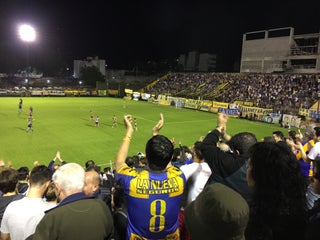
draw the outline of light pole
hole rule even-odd
[[[26,51],[27,49],[26,58],[26,77],[27,81],[25,82],[29,83],[29,48],[29,44],[35,41],[36,39],[36,32],[34,28],[30,25],[26,24],[23,24],[18,27],[18,33],[21,40],[26,43]]]

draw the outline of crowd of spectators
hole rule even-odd
[[[267,240],[292,238],[307,239],[317,239],[320,222],[320,168],[318,156],[320,155],[320,128],[312,126],[309,134],[304,136],[299,132],[292,132],[286,136],[280,132],[271,133],[268,141],[258,141],[252,132],[240,132],[231,137],[227,132],[228,115],[220,114],[207,135],[196,140],[194,146],[190,147],[179,145],[159,133],[164,125],[164,117],[160,113],[160,119],[151,132],[151,137],[146,143],[146,151],[133,156],[128,156],[132,136],[135,132],[130,114],[124,117],[125,134],[116,157],[114,173],[107,168],[103,170],[90,159],[83,166],[63,160],[59,151],[46,167],[37,163],[31,171],[25,167],[14,170],[10,163],[6,168],[0,161],[0,213],[3,217],[0,227],[2,239],[94,239],[179,239],[183,240],[196,239],[247,239],[263,239]],[[318,80],[316,75],[268,75],[254,74],[250,75],[232,74],[178,74],[172,73],[149,91],[155,91],[159,94],[184,95],[186,87],[205,91],[202,96],[211,96],[213,100],[228,102],[235,100],[252,100],[257,107],[286,106],[296,107],[301,105],[308,108],[318,93]],[[209,90],[214,95],[207,95]],[[305,166],[308,171],[303,173]]]
[[[311,240],[318,238],[318,230],[320,223],[320,177],[319,173],[320,163],[318,156],[320,152],[320,127],[309,126],[304,134],[290,130],[287,135],[280,131],[272,132],[261,141],[257,140],[254,133],[241,132],[232,136],[227,133],[228,115],[219,114],[213,129],[205,136],[200,136],[191,147],[183,146],[180,140],[177,147],[174,139],[169,139],[159,133],[164,125],[164,117],[160,113],[160,119],[151,132],[151,137],[146,144],[146,152],[128,156],[132,136],[135,132],[130,114],[123,117],[126,130],[117,154],[113,171],[108,167],[102,170],[92,159],[85,162],[83,166],[63,160],[59,150],[47,166],[36,163],[31,171],[26,167],[21,167],[17,170],[1,161],[0,180],[0,230],[2,239],[82,239],[111,239],[118,240],[134,238],[139,239],[164,239],[168,238],[185,240],[196,239],[212,239],[213,235],[216,239],[260,239],[271,240],[287,238]]]
[[[292,113],[297,113],[299,107],[308,109],[313,105],[320,95],[319,84],[320,76],[316,74],[270,74],[248,73],[181,73],[171,72],[158,80],[155,84],[148,85],[146,82],[144,92],[157,95],[161,94],[194,99],[211,100],[230,103],[237,101],[251,101],[255,107],[272,108],[275,112]],[[50,91],[62,91],[68,89],[75,89],[79,88],[79,82],[72,78],[60,79],[49,79],[44,78],[38,79],[32,79],[27,83],[22,79],[2,79],[0,81],[0,95],[21,95],[26,94],[27,89],[31,86],[35,89]]]
[[[196,99],[211,100],[231,103],[237,100],[242,101],[252,101],[255,107],[272,108],[276,111],[291,112],[300,107],[306,108],[310,108],[318,98],[320,91],[319,84],[320,76],[315,74],[256,74],[234,73],[169,73],[166,78],[162,78],[153,86],[146,90],[157,95],[160,94]]]

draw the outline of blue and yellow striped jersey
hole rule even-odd
[[[186,182],[185,177],[181,170],[179,168],[173,167],[168,168],[166,172],[156,173],[145,170],[140,173],[129,167],[125,166],[120,169],[116,175],[116,182],[125,189],[128,212],[128,220],[127,235],[128,239],[179,239],[179,231],[178,216],[182,197]]]

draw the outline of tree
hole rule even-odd
[[[105,78],[101,73],[97,67],[93,66],[88,66],[90,67],[82,67],[80,70],[80,78],[83,82],[85,86],[88,86],[95,87],[97,81],[101,81],[104,82],[105,80]]]

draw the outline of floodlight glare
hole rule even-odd
[[[31,26],[26,24],[22,24],[24,25],[19,26],[19,35],[22,40],[26,42],[31,42],[35,41],[36,37],[36,33],[34,28]]]

